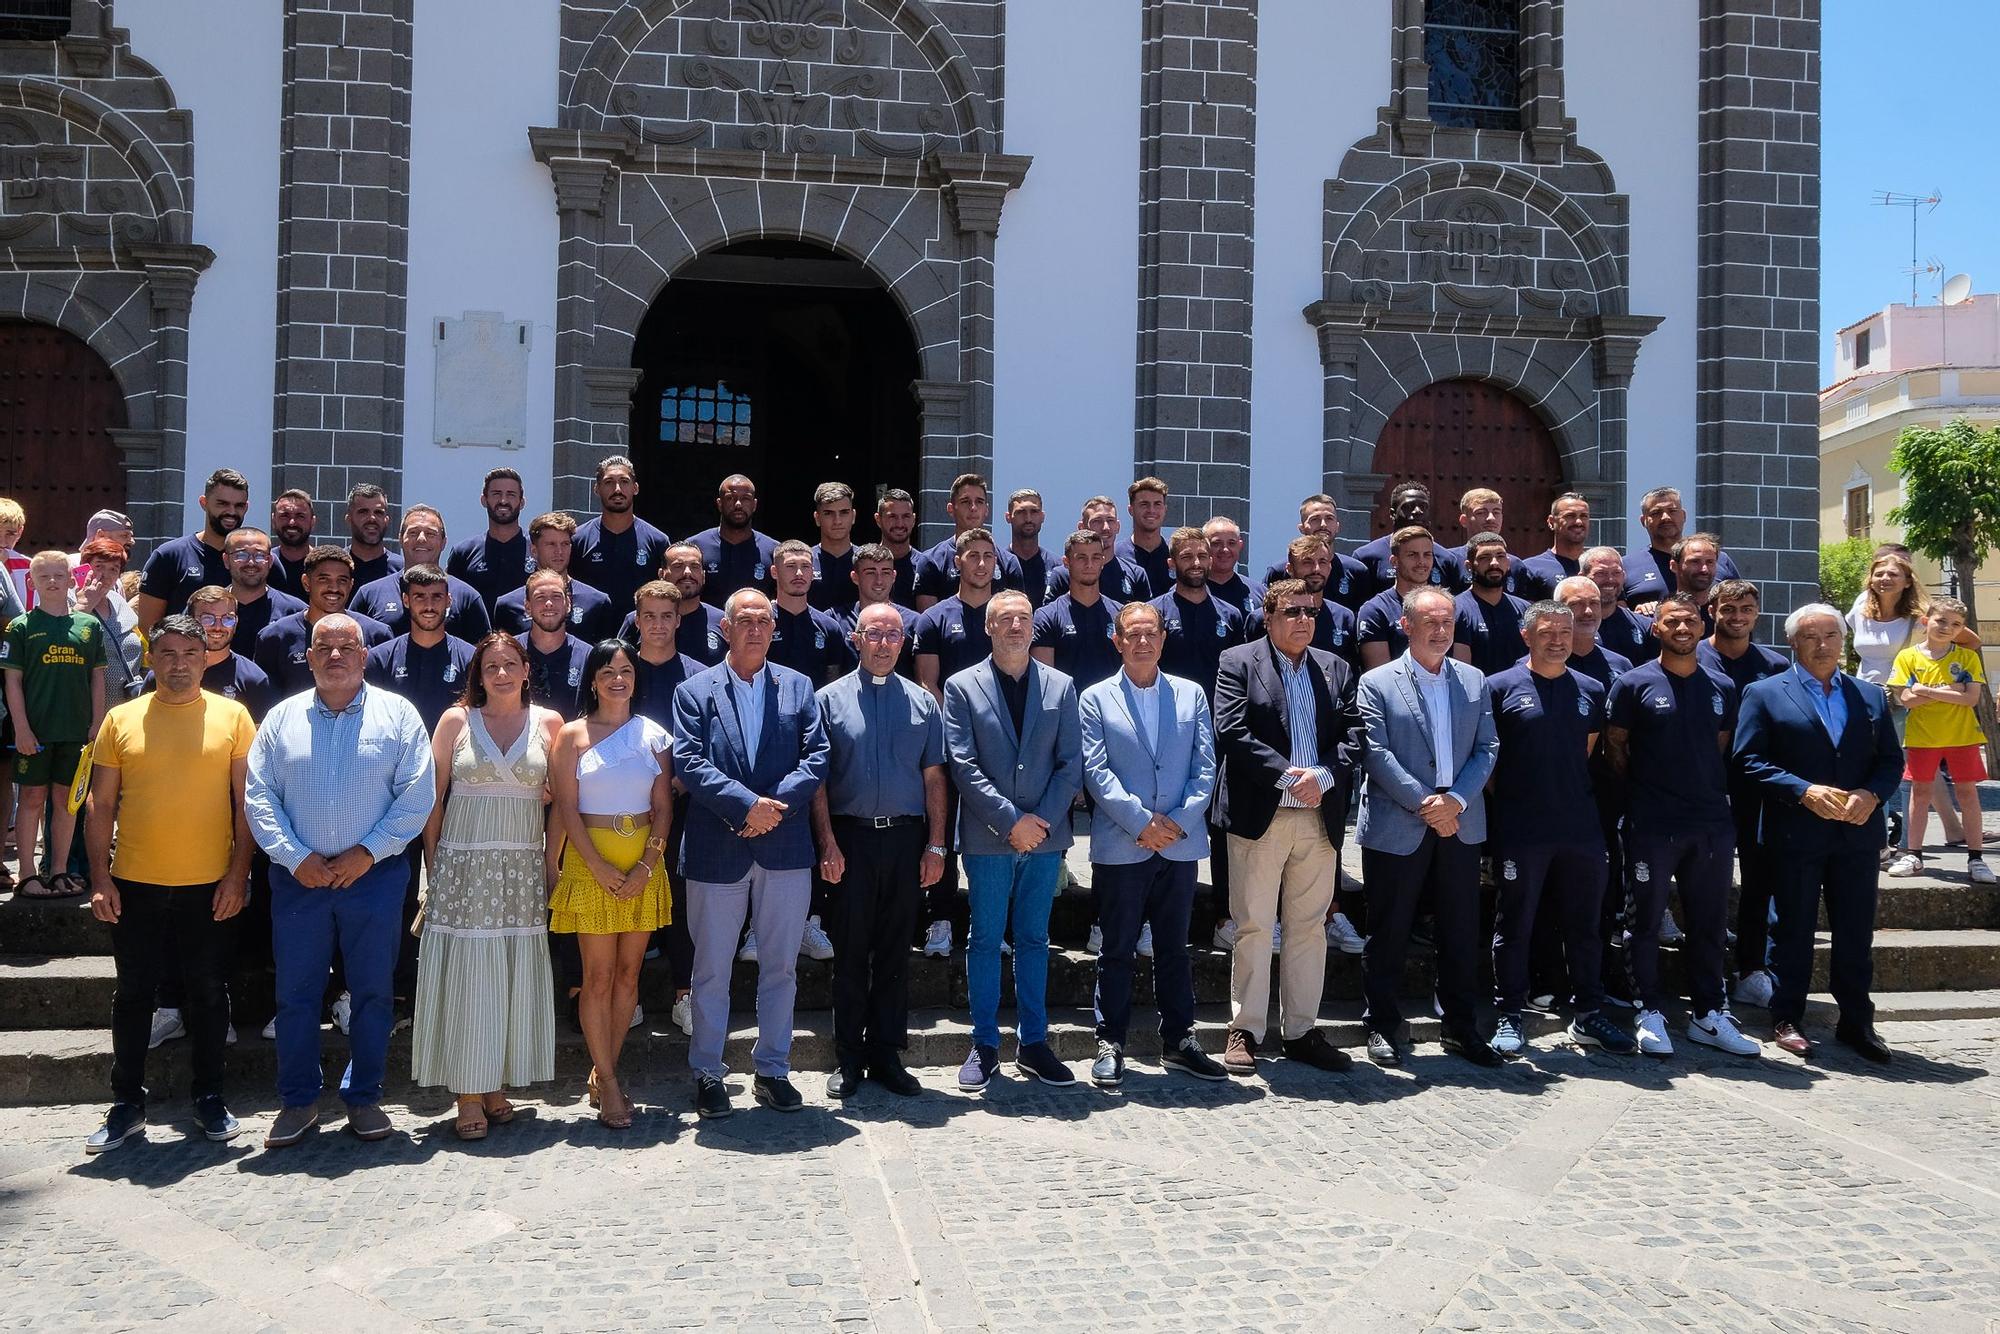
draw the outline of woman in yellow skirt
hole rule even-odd
[[[550,839],[562,838],[560,868],[551,891],[549,930],[576,934],[583,970],[579,1017],[592,1062],[589,1094],[603,1124],[619,1129],[631,1125],[633,1106],[618,1083],[617,1064],[637,997],[639,972],[651,933],[669,922],[671,910],[664,856],[671,819],[671,736],[664,728],[632,710],[636,689],[634,650],[620,639],[597,643],[585,661],[584,717],[559,731],[548,765],[556,823]]]

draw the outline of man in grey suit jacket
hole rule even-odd
[[[1158,670],[1165,639],[1162,611],[1147,603],[1127,603],[1114,617],[1114,638],[1124,670],[1084,691],[1080,701],[1083,776],[1096,805],[1091,832],[1092,881],[1103,938],[1096,988],[1097,1058],[1091,1069],[1092,1083],[1109,1088],[1122,1082],[1136,948],[1143,924],[1153,926],[1155,983],[1164,1065],[1202,1079],[1221,1080],[1228,1075],[1193,1038],[1194,992],[1187,944],[1197,862],[1209,852],[1205,813],[1213,793],[1215,770],[1212,723],[1202,686]]]
[[[988,659],[949,677],[944,689],[944,723],[951,774],[960,796],[957,837],[969,887],[971,928],[966,960],[974,1045],[958,1076],[961,1090],[983,1091],[998,1066],[999,955],[1002,938],[1012,916],[1019,1072],[1060,1087],[1076,1081],[1046,1042],[1047,927],[1064,854],[1072,839],[1068,812],[1081,783],[1078,700],[1070,677],[1031,660],[1033,605],[1025,595],[1010,590],[990,598],[983,612],[993,651]]]
[[[1358,822],[1371,932],[1363,961],[1369,1055],[1381,1065],[1398,1065],[1409,1049],[1397,994],[1417,905],[1428,892],[1436,915],[1437,993],[1444,1010],[1443,1047],[1483,1066],[1502,1060],[1478,1034],[1475,1014],[1478,956],[1480,851],[1486,835],[1483,790],[1497,760],[1498,740],[1483,674],[1450,656],[1454,635],[1454,608],[1450,595],[1428,587],[1405,596],[1401,623],[1410,645],[1403,655],[1362,675],[1357,697],[1364,731],[1365,783]]]

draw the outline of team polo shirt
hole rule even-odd
[[[769,661],[796,671],[807,677],[815,690],[852,669],[856,661],[842,622],[832,614],[810,606],[799,612],[790,612],[773,603],[774,629],[768,656]]]
[[[201,690],[244,705],[253,723],[260,722],[278,698],[267,675],[251,661],[232,651],[226,658],[205,667],[201,683]],[[149,670],[144,683],[144,691],[151,692],[157,688],[156,676]]]
[[[1372,597],[1363,606],[1357,618],[1357,639],[1362,644],[1378,642],[1388,644],[1391,659],[1398,657],[1408,648],[1407,636],[1401,626],[1403,596],[1392,587]]]
[[[1239,569],[1233,571],[1227,580],[1209,579],[1207,586],[1211,596],[1218,597],[1245,615],[1247,629],[1248,619],[1261,604],[1264,586],[1243,577]]]
[[[920,615],[917,625],[916,655],[935,655],[939,661],[938,680],[941,684],[959,671],[983,661],[992,651],[985,623],[986,604],[968,609],[955,594],[935,604]]]
[[[1633,606],[1656,602],[1674,590],[1676,586],[1669,553],[1649,548],[1628,552],[1624,557],[1625,585],[1619,599]],[[1718,555],[1715,577],[1716,583],[1741,577],[1738,567],[1726,551],[1720,551]]]
[[[743,588],[755,588],[767,594],[772,593],[771,568],[777,541],[753,529],[749,537],[740,542],[724,541],[719,526],[695,534],[688,542],[700,551],[706,574],[702,598],[716,607],[723,606],[731,594]]]
[[[718,665],[726,655],[727,644],[722,632],[722,612],[704,602],[693,612],[683,612],[675,635],[676,653],[703,667]],[[635,611],[627,614],[617,631],[617,636],[636,646],[640,641]]]
[[[161,599],[169,614],[184,612],[188,596],[203,586],[229,587],[231,578],[225,552],[204,543],[198,535],[189,535],[163,543],[145,560],[139,593]]]
[[[1532,597],[1527,593],[1518,593],[1532,601],[1554,597],[1554,590],[1561,580],[1581,573],[1580,560],[1559,555],[1553,548],[1523,559],[1515,568],[1525,573],[1536,590]]]
[[[916,557],[914,596],[928,596],[942,600],[955,595],[958,587],[958,569],[956,559],[956,537],[942,541]],[[992,591],[1027,591],[1020,562],[1009,549],[1002,547],[997,550],[997,563],[992,585]]]
[[[302,602],[304,597],[304,571],[303,567],[304,553],[295,562],[287,560],[277,547],[273,545],[267,581],[267,587],[284,593]]]
[[[1455,623],[1454,646],[1465,645],[1469,649],[1471,665],[1487,676],[1506,670],[1523,657],[1522,620],[1529,604],[1523,599],[1504,593],[1496,604],[1489,605],[1468,589],[1454,599]]]
[[[1504,593],[1532,602],[1549,596],[1553,585],[1544,586],[1542,578],[1525,570],[1525,561],[1509,551],[1508,556],[1508,572],[1502,586]],[[1436,559],[1449,563],[1456,571],[1456,580],[1453,592],[1465,592],[1471,589],[1473,572],[1468,551],[1469,543],[1436,551]]]
[[[448,575],[449,604],[444,627],[447,634],[475,645],[496,627],[477,589],[462,580]],[[400,577],[399,573],[374,580],[356,590],[349,603],[350,608],[384,623],[396,635],[406,634],[410,628],[408,612],[404,604]]]
[[[1106,561],[1100,572],[1100,596],[1122,606],[1127,601],[1150,601],[1154,595],[1149,577],[1142,568],[1132,561],[1121,558],[1114,558]],[[1059,565],[1050,572],[1048,579],[1048,602],[1069,593],[1071,582],[1067,566]],[[1163,593],[1170,590],[1170,584],[1159,591]]]
[[[1745,652],[1733,659],[1724,657],[1706,639],[1697,645],[1697,661],[1704,668],[1721,673],[1736,687],[1739,697],[1750,684],[1790,669],[1791,663],[1782,656],[1767,648],[1753,643],[1747,646]]]
[[[1607,722],[1629,733],[1628,821],[1646,832],[1675,833],[1732,825],[1727,794],[1728,766],[1717,736],[1734,730],[1738,706],[1737,690],[1725,677],[1700,667],[1686,677],[1675,675],[1657,661],[1624,673],[1610,688]]]
[[[102,624],[94,615],[82,612],[48,613],[38,607],[14,619],[0,643],[0,668],[20,672],[27,720],[41,746],[82,744],[90,739],[93,709],[91,689],[94,671],[106,667],[106,647]]]
[[[621,619],[609,596],[597,589],[572,578],[570,584],[571,607],[568,624],[571,633],[593,644],[618,634]],[[502,595],[493,607],[493,629],[517,635],[528,631],[531,622],[526,607],[526,590],[524,586]]]
[[[819,543],[811,547],[813,580],[808,592],[808,602],[813,607],[835,613],[852,604],[856,596],[852,573],[856,548],[852,545],[838,556],[826,553]]]
[[[1983,735],[1973,707],[1932,700],[1919,702],[1909,709],[1904,744],[1909,748],[1949,748],[1983,744]],[[1949,686],[1966,681],[1983,683],[1985,679],[1979,653],[1956,645],[1942,658],[1933,658],[1920,643],[1897,653],[1887,687],[1892,692],[1911,684]]]
[[[365,669],[366,682],[408,699],[417,709],[428,731],[434,732],[443,713],[454,704],[465,691],[467,674],[476,646],[448,634],[437,645],[420,646],[406,633],[368,651]]]
[[[1138,546],[1130,536],[1121,536],[1114,542],[1113,555],[1134,564],[1143,571],[1155,596],[1165,596],[1176,582],[1172,566],[1168,540],[1162,535],[1158,545],[1150,552]]]
[[[1659,657],[1660,646],[1652,631],[1652,619],[1642,616],[1620,603],[1600,623],[1597,635],[1598,642],[1640,666]]]
[[[1602,643],[1597,643],[1589,652],[1582,654],[1573,653],[1566,665],[1608,689],[1621,677],[1632,670],[1635,665],[1629,658],[1605,648]]]
[[[257,640],[262,631],[274,621],[305,612],[307,605],[302,599],[279,590],[268,583],[263,597],[247,602],[238,602],[235,611],[237,621],[232,637],[232,651],[248,659],[254,656]]]
[[[632,712],[650,719],[671,734],[675,731],[673,720],[674,694],[690,673],[690,660],[678,652],[659,665],[634,654],[637,687]],[[693,670],[702,670],[697,663]]]
[[[1321,613],[1315,620],[1311,646],[1333,653],[1347,663],[1358,675],[1360,670],[1359,653],[1358,619],[1353,611],[1339,603],[1323,599]],[[1260,606],[1246,621],[1246,641],[1266,637],[1269,632]]]
[[[583,671],[591,646],[573,635],[566,636],[564,643],[551,653],[543,653],[533,645],[526,633],[515,636],[525,651],[528,668],[530,701],[558,711],[565,719],[572,720],[581,717],[584,690]]]
[[[1330,600],[1356,613],[1367,600],[1381,590],[1368,566],[1351,556],[1335,552],[1334,565],[1323,594]],[[1262,590],[1278,580],[1292,578],[1287,562],[1281,562],[1268,568],[1262,585],[1250,585],[1257,590],[1254,599],[1261,601]],[[1212,591],[1217,586],[1211,582]]]
[[[1197,682],[1212,699],[1222,650],[1245,642],[1245,623],[1241,611],[1213,596],[1200,601],[1188,601],[1177,591],[1152,600],[1151,605],[1160,611],[1165,629],[1165,640],[1159,662],[1159,670]]]
[[[526,534],[524,530],[511,539],[497,540],[486,534],[455,544],[447,554],[445,571],[475,588],[490,614],[500,598],[506,593],[524,585],[527,574],[537,567]]]
[[[635,515],[625,532],[610,532],[599,515],[581,524],[573,536],[570,566],[571,575],[604,594],[614,608],[614,620],[634,608],[634,594],[639,587],[658,578],[670,540],[666,533]]]
[[[353,576],[353,586],[358,589],[383,578],[392,577],[405,568],[405,558],[398,552],[386,550],[380,555],[365,559],[354,555],[350,549],[349,554],[354,563]]]
[[[896,558],[895,565],[896,574],[890,592],[890,600],[899,606],[915,607],[917,568],[921,554],[913,549]]]
[[[1050,554],[1048,549],[1039,547],[1033,556],[1023,558],[1011,552],[1021,567],[1022,577],[1022,591],[1029,597],[1034,607],[1038,609],[1046,604],[1050,597],[1049,588]]]
[[[1372,588],[1377,592],[1392,591],[1395,584],[1395,575],[1390,549],[1391,537],[1383,536],[1366,543],[1354,552],[1354,556],[1368,571]],[[1429,583],[1455,592],[1460,586],[1462,568],[1452,549],[1434,543],[1434,562]]]
[[[307,657],[313,628],[304,611],[273,621],[259,634],[253,654],[253,661],[267,676],[280,699],[312,687],[314,683]],[[386,626],[372,618],[349,611],[348,615],[360,626],[364,646],[370,648],[387,642],[394,637]]]
[[[1494,844],[1505,847],[1601,842],[1587,750],[1590,736],[1603,730],[1609,694],[1604,686],[1572,669],[1547,680],[1522,663],[1487,677],[1486,686],[1500,747],[1486,803]]]
[[[902,620],[904,638],[895,668],[895,672],[912,680],[916,680],[914,662],[918,625],[921,615],[906,606],[891,602],[892,606]],[[858,602],[848,606],[841,614],[842,631],[850,637],[857,627],[862,608]]]
[[[1113,676],[1123,665],[1112,636],[1119,603],[1102,596],[1090,605],[1078,604],[1067,593],[1057,597],[1035,614],[1033,647],[1052,649],[1054,667],[1074,679],[1079,690]]]

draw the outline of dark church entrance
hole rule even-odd
[[[1373,457],[1372,470],[1387,479],[1374,505],[1374,533],[1387,533],[1389,491],[1401,481],[1417,481],[1431,489],[1436,537],[1440,545],[1460,546],[1469,535],[1458,532],[1458,501],[1470,488],[1487,487],[1499,492],[1505,504],[1504,536],[1511,551],[1521,557],[1547,550],[1551,538],[1545,521],[1553,498],[1566,489],[1560,453],[1552,434],[1529,404],[1499,386],[1475,379],[1449,379],[1424,387],[1399,406],[1383,429]]]
[[[128,425],[126,406],[120,386],[106,362],[82,340],[59,328],[31,322],[0,321],[0,494],[20,502],[27,515],[27,529],[19,549],[30,552],[45,548],[75,549],[89,516],[100,508],[125,509],[127,491],[124,459],[111,433]]]
[[[856,540],[872,540],[875,499],[884,488],[918,489],[921,414],[909,387],[919,376],[918,353],[907,321],[891,296],[863,264],[809,244],[762,239],[733,245],[700,257],[669,281],[649,311],[635,340],[634,365],[643,372],[634,400],[631,436],[643,516],[677,538],[715,525],[716,486],[734,472],[752,477],[759,489],[758,529],[778,535],[811,535],[812,490],[823,481],[842,481],[853,487],[860,515]]]

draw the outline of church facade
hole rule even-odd
[[[271,0],[16,0],[0,9],[0,372],[12,403],[1,489],[29,507],[31,542],[71,544],[70,512],[117,504],[149,543],[187,529],[201,477],[226,464],[253,479],[253,514],[291,485],[316,496],[329,534],[348,486],[365,480],[440,505],[457,535],[476,530],[478,477],[498,465],[524,475],[530,508],[588,509],[595,462],[621,452],[639,463],[643,511],[677,535],[711,523],[714,483],[738,470],[760,481],[767,529],[798,532],[816,482],[911,489],[934,536],[950,478],[967,470],[1042,491],[1056,531],[1087,496],[1153,473],[1171,485],[1170,523],[1237,517],[1260,562],[1278,556],[1304,493],[1335,495],[1349,546],[1376,529],[1391,480],[1429,481],[1446,516],[1466,485],[1496,485],[1519,552],[1540,549],[1540,514],[1561,489],[1591,497],[1600,539],[1623,546],[1640,491],[1675,484],[1779,610],[1813,595],[1817,538],[1818,0],[1668,0],[1640,6],[1553,0]]]

